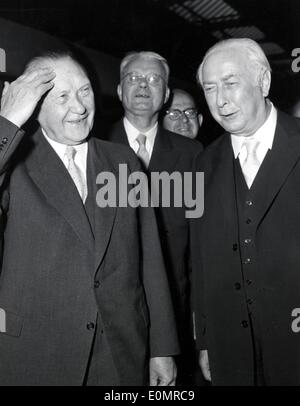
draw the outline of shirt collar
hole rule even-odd
[[[145,135],[147,139],[150,143],[153,143],[156,135],[157,131],[158,122],[155,123],[153,127],[149,130],[145,132],[146,131],[141,131],[134,127],[126,117],[124,117],[123,121],[126,133],[127,133],[128,139],[130,144],[134,142],[139,134],[141,133]]]
[[[272,149],[276,126],[277,120],[277,111],[274,106],[272,102],[269,102],[271,106],[271,110],[264,124],[250,137],[259,141],[261,148],[264,148],[265,150]],[[247,137],[235,135],[231,134],[231,141],[235,159],[237,158],[240,153],[245,140],[247,139]]]
[[[47,135],[44,129],[42,127],[42,132],[45,138],[49,143],[51,146],[55,151],[62,161],[64,161],[64,157],[67,145],[65,144],[60,143],[50,138]],[[86,141],[82,143],[77,145],[72,146],[76,149],[77,153],[77,156],[86,157],[87,153],[87,150],[88,144]],[[76,161],[76,156],[75,158]]]

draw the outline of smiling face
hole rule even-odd
[[[255,68],[249,66],[250,62],[246,55],[243,51],[235,49],[222,49],[216,51],[209,55],[204,63],[202,79],[205,97],[212,115],[217,122],[228,132],[235,135],[239,135],[248,136],[252,134],[263,124],[267,117],[267,111],[265,99],[268,95],[270,84],[270,72],[265,71],[259,80],[259,71],[256,72]]]
[[[118,87],[118,95],[124,107],[126,117],[131,121],[134,121],[136,117],[140,117],[144,116],[157,119],[158,114],[162,106],[166,101],[168,97],[169,91],[167,87],[165,72],[161,63],[159,60],[147,58],[139,57],[130,62],[125,68],[121,82]],[[160,76],[161,78],[158,83],[152,85],[147,82],[146,78],[142,78],[136,83],[130,83],[128,79],[128,73],[134,73],[137,75],[142,75],[155,74]]]
[[[54,81],[54,87],[47,95],[42,103],[38,118],[39,123],[49,137],[57,142],[68,145],[74,145],[79,144],[87,138],[91,130],[93,125],[95,109],[94,96],[90,81],[82,68],[74,61],[69,56],[58,60],[48,60],[43,63],[52,66],[56,74]]]
[[[199,130],[199,126],[198,115],[194,118],[188,118],[185,114],[181,114],[181,116],[176,120],[172,120],[167,113],[163,119],[163,126],[168,130],[193,139],[197,136]],[[188,109],[197,109],[193,98],[187,93],[183,91],[179,90],[174,90],[173,95],[172,103],[169,108],[169,110],[174,110],[178,109],[182,112]]]

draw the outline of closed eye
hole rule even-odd
[[[215,86],[204,86],[204,91],[207,93],[212,92],[215,88]]]
[[[61,103],[65,103],[68,99],[68,94],[64,93],[59,95],[58,94],[57,101],[57,102],[63,104]]]
[[[82,96],[84,97],[89,95],[91,90],[92,89],[88,86],[80,90],[80,92],[81,96]]]

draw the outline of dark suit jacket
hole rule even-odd
[[[183,345],[188,331],[187,325],[189,317],[189,305],[188,278],[190,269],[189,264],[190,257],[189,252],[189,224],[185,216],[185,207],[172,207],[172,199],[171,202],[171,207],[157,207],[156,214],[162,245],[164,258],[167,268],[173,300],[179,328],[180,337]],[[165,171],[169,173],[176,171],[180,173],[188,172],[192,171],[194,160],[196,156],[202,149],[202,145],[198,142],[184,137],[168,131],[158,125],[158,131],[156,136],[153,150],[148,169],[148,176],[153,172],[161,172]],[[109,137],[110,141],[128,145],[128,140],[122,120],[115,124]]]
[[[252,206],[251,225],[254,229],[254,248],[256,255],[250,277],[241,274],[241,256],[237,248],[242,242],[238,233],[237,204],[235,196],[234,167],[234,160],[229,133],[226,134],[209,147],[199,159],[197,169],[205,172],[205,212],[201,219],[194,220],[192,226],[193,282],[196,315],[197,339],[199,348],[207,348],[213,383],[219,385],[253,385],[253,350],[250,327],[248,323],[248,310],[258,317],[261,328],[261,342],[263,353],[263,362],[267,385],[300,385],[300,335],[292,331],[292,310],[300,307],[300,160],[300,128],[299,121],[279,112],[273,146],[265,158],[254,182],[255,186]],[[246,303],[245,292],[251,300]]]
[[[102,171],[114,172],[117,178],[119,163],[128,163],[128,172],[141,168],[131,149],[94,139],[89,140],[87,167],[90,203],[89,220],[75,186],[63,164],[39,130],[32,139],[24,137],[15,154],[11,156],[22,136],[22,131],[2,118],[0,124],[1,143],[0,154],[1,169],[8,167],[2,193],[2,209],[7,215],[4,237],[3,261],[0,283],[0,307],[6,311],[7,333],[0,333],[0,385],[79,385],[83,382],[94,336],[96,320],[102,341],[102,364],[103,385],[141,385],[146,383],[149,357],[176,354],[178,350],[174,319],[153,211],[148,208],[100,208],[96,206],[96,175]],[[117,377],[112,381],[108,380],[110,375]]]

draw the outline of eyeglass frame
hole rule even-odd
[[[172,109],[166,110],[166,114],[170,119],[172,121],[176,121],[180,119],[183,115],[189,120],[194,119],[196,119],[198,115],[199,114],[197,109],[192,107],[184,110],[176,109]],[[195,112],[195,116],[193,117],[188,117],[186,113],[187,111],[191,111],[191,110]],[[176,119],[169,114],[173,112],[178,112],[180,113],[178,117]]]
[[[166,80],[162,75],[155,73],[148,73],[147,75],[139,74],[138,74],[134,72],[129,72],[121,78],[121,81],[125,80],[129,75],[134,75],[137,77],[137,81],[136,82],[132,82],[129,80],[127,80],[127,83],[131,84],[129,85],[134,85],[140,83],[142,79],[143,80],[146,80],[147,84],[154,87],[159,86],[160,82],[158,82],[154,84],[149,82],[149,81],[148,77],[152,75],[158,78],[163,82],[166,84]]]

